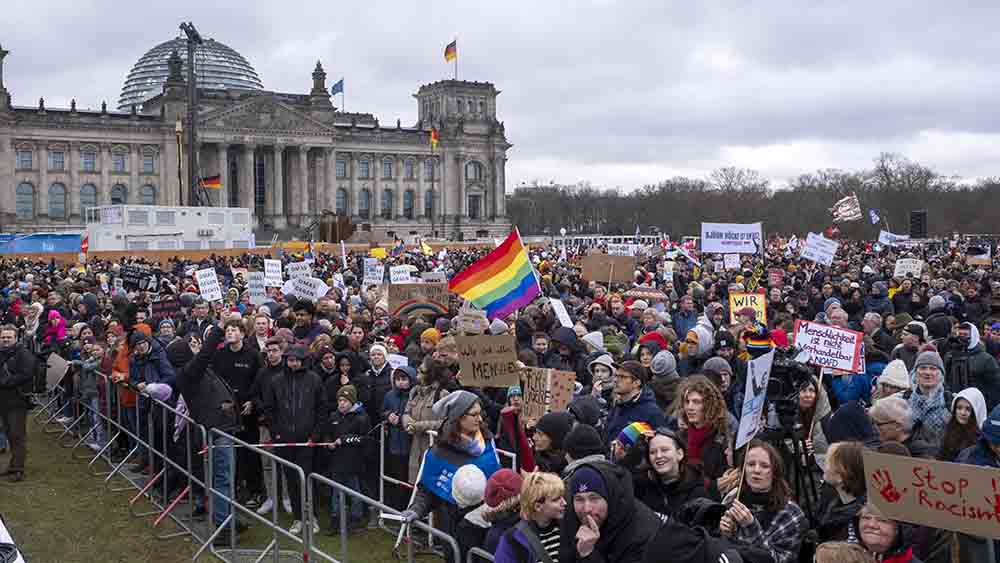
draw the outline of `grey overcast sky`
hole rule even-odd
[[[997,2],[788,0],[706,2],[651,0],[364,1],[282,2],[253,0],[225,1],[112,2],[105,0],[13,0],[0,13],[0,43],[10,51],[4,75],[16,105],[33,105],[44,95],[48,106],[67,106],[73,97],[81,107],[115,106],[126,74],[145,50],[176,35],[179,21],[193,20],[201,33],[237,49],[255,67],[267,89],[307,93],[314,62],[321,59],[331,82],[345,76],[347,110],[373,112],[385,123],[416,121],[416,105],[411,95],[421,84],[452,76],[452,66],[443,62],[444,45],[458,36],[460,78],[494,82],[499,90],[498,113],[514,146],[509,155],[508,190],[525,181],[574,183],[585,179],[599,186],[631,188],[677,175],[702,177],[718,166],[754,167],[779,185],[796,175],[822,168],[863,169],[881,151],[899,152],[942,173],[972,177],[1000,175],[1000,42],[994,29],[1000,10]]]

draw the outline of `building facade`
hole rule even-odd
[[[505,205],[505,171],[508,148],[503,123],[496,119],[497,89],[490,83],[447,80],[421,86],[415,94],[419,117],[413,126],[383,126],[373,114],[342,112],[332,104],[323,67],[317,62],[312,74],[312,87],[308,94],[290,94],[251,88],[198,88],[198,176],[221,176],[221,189],[206,190],[211,205],[250,208],[257,231],[280,231],[294,236],[325,211],[350,217],[360,231],[377,239],[408,236],[470,240],[506,235],[510,228]],[[33,107],[13,106],[11,82],[4,83],[3,58],[8,53],[0,48],[0,232],[26,232],[81,228],[85,208],[107,203],[191,205],[187,181],[187,89],[184,64],[174,48],[162,65],[145,54],[141,73],[134,68],[121,98],[133,101],[127,111],[79,110],[73,101],[69,108],[46,108],[43,98]],[[439,146],[431,147],[431,128],[438,130]],[[153,49],[163,54],[163,44]],[[140,77],[144,87],[134,87]]]

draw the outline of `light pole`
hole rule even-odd
[[[197,138],[197,128],[196,124],[197,112],[197,93],[195,67],[195,47],[204,43],[202,39],[192,22],[181,23],[180,28],[187,36],[187,46],[188,122],[187,138],[188,146],[188,178],[190,199],[188,205],[197,205],[201,204],[197,189],[198,179],[196,142]]]

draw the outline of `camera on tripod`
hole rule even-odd
[[[797,355],[797,350],[793,349],[786,352],[777,351],[771,369],[767,392],[767,403],[772,406],[777,416],[780,428],[790,431],[794,426],[798,413],[798,403],[797,398],[799,390],[803,385],[813,381],[813,373],[810,367],[794,359]],[[769,420],[769,427],[775,426]]]

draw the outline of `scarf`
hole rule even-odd
[[[707,426],[701,429],[699,429],[693,426],[689,426],[687,430],[687,452],[689,460],[693,462],[698,462],[702,461],[703,448],[708,444],[714,434],[711,428]]]
[[[472,438],[461,436],[458,444],[456,444],[457,448],[473,457],[478,457],[482,455],[485,449],[485,440],[481,432],[477,432],[476,436]]]
[[[939,385],[928,396],[921,393],[918,386],[909,397],[909,403],[913,412],[913,421],[920,421],[922,426],[931,436],[936,437],[942,436],[949,418],[949,409],[944,400],[944,385]]]
[[[770,499],[770,492],[763,492],[759,493],[752,490],[748,484],[743,484],[745,485],[741,495],[743,504],[753,513],[755,518],[760,525],[762,530],[766,534],[776,513],[772,512],[769,507]]]

